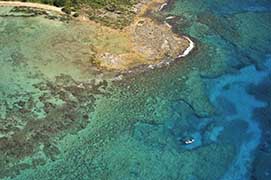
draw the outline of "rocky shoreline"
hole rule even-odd
[[[136,64],[135,61],[128,56],[123,57],[121,56],[114,56],[107,54],[100,60],[100,66],[109,69],[119,70],[129,72],[133,69],[137,69],[137,67],[147,67],[152,69],[156,67],[160,67],[163,65],[167,65],[176,59],[186,57],[194,48],[195,44],[189,37],[176,34],[172,31],[172,27],[166,21],[166,19],[161,22],[151,15],[158,13],[167,6],[168,1],[162,0],[156,0],[152,1],[145,1],[137,5],[137,14],[134,18],[134,21],[128,26],[121,31],[131,37],[133,46],[135,52],[139,52],[136,57],[140,59],[140,63]],[[120,65],[124,61],[124,66]]]
[[[70,17],[72,22],[81,23],[95,28],[102,32],[97,33],[101,38],[101,42],[94,44],[95,54],[94,63],[99,69],[119,72],[128,72],[139,67],[146,67],[150,69],[164,65],[167,65],[176,59],[182,58],[188,55],[194,48],[195,44],[188,36],[181,36],[173,32],[171,25],[165,21],[169,19],[174,19],[174,17],[166,17],[160,22],[151,15],[156,14],[168,6],[168,1],[164,0],[144,0],[135,5],[133,10],[136,14],[132,19],[131,23],[122,29],[116,29],[109,26],[105,26],[101,23],[90,20],[83,14],[78,15],[78,17]],[[44,10],[47,14],[47,11],[52,11],[61,16],[66,16],[61,10],[61,8],[47,5],[21,2],[6,2],[0,1],[0,6],[10,6],[18,8],[29,8],[33,10]],[[107,39],[110,43],[105,43],[103,39]],[[112,39],[113,42],[109,41]]]

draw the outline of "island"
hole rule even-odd
[[[92,60],[93,64],[102,69],[117,71],[126,71],[143,65],[150,68],[164,64],[169,64],[172,60],[184,57],[190,53],[194,46],[193,41],[186,36],[181,36],[173,32],[171,26],[165,21],[175,17],[155,17],[167,4],[167,0],[151,0],[129,1],[111,1],[107,0],[99,1],[90,1],[87,3],[79,2],[79,0],[72,1],[60,0],[54,0],[51,2],[40,0],[32,2],[4,1],[0,1],[0,6],[11,6],[25,8],[29,8],[33,10],[49,11],[53,11],[61,16],[66,16],[70,17],[70,21],[75,21],[78,23],[84,23],[100,31],[94,36],[98,37],[93,44],[91,51],[93,55]],[[40,4],[42,3],[50,3],[48,4]]]

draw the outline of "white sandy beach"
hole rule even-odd
[[[29,7],[34,8],[41,9],[49,11],[53,11],[61,14],[64,14],[64,12],[62,12],[60,7],[57,7],[49,5],[36,3],[27,2],[11,1],[0,1],[0,7],[4,7],[2,6],[9,7]]]

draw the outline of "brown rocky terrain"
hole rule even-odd
[[[78,23],[86,25],[90,29],[94,29],[94,32],[88,36],[94,41],[90,42],[93,48],[89,50],[95,55],[92,57],[94,64],[103,69],[123,71],[143,65],[156,65],[167,59],[176,59],[190,47],[191,43],[186,37],[182,37],[172,31],[171,26],[165,22],[159,22],[154,18],[151,15],[159,12],[166,4],[166,0],[142,0],[131,9],[134,13],[134,16],[128,15],[122,15],[121,19],[126,18],[130,19],[130,23],[122,28],[115,28],[112,26],[108,26],[101,22],[93,20],[90,20],[83,10],[78,17],[74,17],[71,21],[78,25]],[[62,14],[61,9],[52,6],[40,4],[23,2],[4,2],[0,1],[0,6],[5,6],[26,7],[42,9],[46,11],[54,11]],[[98,16],[111,16],[111,18],[118,17],[118,12],[113,12],[107,11],[105,12],[101,12],[97,15],[96,20]]]
[[[108,45],[102,46],[97,46],[96,62],[99,66],[107,69],[122,70],[126,70],[141,65],[155,65],[160,63],[166,58],[175,59],[189,47],[189,43],[188,39],[173,33],[171,27],[166,23],[162,23],[145,14],[152,14],[157,12],[166,4],[166,0],[146,0],[141,2],[134,7],[134,11],[137,13],[129,25],[121,29],[116,29],[109,27],[101,27],[101,24],[91,22],[92,26],[94,24],[105,30],[98,36],[107,36],[107,39],[123,39],[123,41],[119,41],[111,42],[110,49]],[[90,22],[87,18],[83,16],[78,17],[83,21]],[[122,51],[115,52],[119,47]]]

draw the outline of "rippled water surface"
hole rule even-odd
[[[144,72],[126,76],[120,81],[112,82],[90,64],[89,43],[91,39],[88,35],[91,31],[83,26],[37,17],[0,17],[0,158],[0,178],[7,179],[131,179],[215,180],[220,179],[248,179],[267,180],[271,179],[271,27],[271,1],[265,0],[175,0],[164,10],[163,14],[176,16],[175,20],[168,20],[174,27],[174,31],[191,37],[196,42],[196,49],[188,56],[168,66]],[[0,8],[0,14],[5,14],[9,8]],[[194,139],[192,144],[186,145],[184,141]]]

